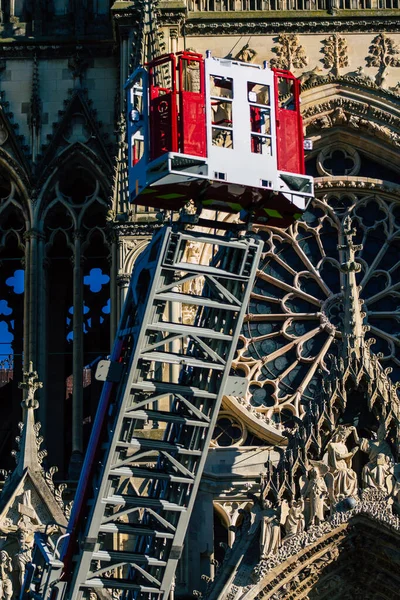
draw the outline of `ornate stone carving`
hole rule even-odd
[[[38,409],[38,402],[35,396],[37,390],[43,387],[43,383],[39,381],[37,372],[33,370],[33,365],[30,361],[28,371],[23,371],[24,379],[22,383],[19,383],[18,387],[24,390],[24,398],[23,405],[25,408],[29,408]]]
[[[376,77],[376,83],[380,86],[384,86],[389,68],[394,67],[400,67],[400,50],[392,38],[388,37],[385,33],[381,33],[373,39],[370,49],[370,56],[367,57],[367,64],[371,67],[377,67],[378,71]]]
[[[350,497],[356,498],[358,494],[358,486],[357,475],[352,468],[352,460],[354,455],[358,450],[358,446],[349,451],[346,445],[346,441],[352,434],[356,433],[355,426],[348,427],[339,425],[327,447],[327,460],[329,468],[329,473],[327,473],[326,478],[328,488],[329,496],[332,506],[340,501]]]
[[[277,510],[272,507],[272,503],[266,500],[265,499],[261,515],[260,532],[260,555],[262,559],[274,554],[277,552],[281,543],[281,528]]]
[[[11,574],[13,569],[12,564],[12,560],[7,551],[3,550],[0,553],[0,600],[11,600],[13,593],[13,584]]]
[[[361,166],[361,159],[358,151],[346,144],[338,143],[340,144],[332,144],[322,149],[317,157],[317,167],[318,171],[322,176],[337,175],[357,175]],[[332,114],[330,118],[331,123],[337,125],[346,124],[347,120],[346,114],[340,106]]]
[[[255,58],[257,56],[257,52],[251,48],[250,48],[247,43],[237,54],[234,59],[244,62],[252,62]]]
[[[14,586],[19,585],[14,591],[18,596],[24,577],[26,565],[31,559],[31,553],[34,542],[34,533],[51,521],[65,525],[70,505],[67,509],[61,495],[66,486],[62,485],[57,488],[52,481],[52,476],[56,472],[56,468],[45,471],[42,464],[46,451],[40,449],[43,439],[39,434],[40,424],[34,421],[34,410],[39,406],[35,394],[42,386],[31,362],[29,368],[24,374],[24,381],[19,385],[25,392],[23,401],[24,413],[24,421],[20,426],[21,435],[17,437],[18,450],[15,454],[17,465],[14,471],[7,476],[0,498],[0,529],[7,537],[0,542],[0,550],[7,550],[13,558],[15,571]],[[3,597],[8,599],[6,560],[3,555],[4,561],[0,556],[0,576],[3,582]]]
[[[310,461],[311,468],[308,473],[308,480],[302,492],[303,496],[309,501],[309,512],[307,525],[310,526],[318,525],[324,521],[325,517],[326,500],[328,496],[328,492],[324,477],[329,470],[326,464],[320,461]]]
[[[272,58],[270,62],[272,66],[292,71],[295,69],[301,69],[309,63],[304,48],[300,43],[297,35],[284,33],[278,36],[278,45],[272,48],[278,58]]]
[[[351,509],[341,512],[336,512],[317,527],[312,527],[303,533],[286,538],[276,553],[263,560],[254,568],[253,573],[254,581],[260,581],[270,573],[270,571],[289,558],[301,552],[308,546],[315,543],[320,539],[326,539],[325,536],[335,532],[336,528],[347,523],[357,515],[367,515],[378,523],[396,532],[400,532],[400,521],[399,517],[394,515],[387,503],[385,494],[376,489],[369,489],[363,491],[361,498]],[[338,530],[337,536],[344,536]],[[319,548],[314,548],[315,553]]]
[[[284,525],[286,537],[302,533],[304,531],[305,527],[304,509],[305,507],[303,498],[300,498],[298,501],[292,500],[289,508],[287,517]]]
[[[291,415],[303,418],[307,411],[307,406],[316,396],[322,380],[326,382],[327,368],[327,357],[335,340],[342,339],[344,312],[344,301],[348,302],[349,329],[357,313],[358,336],[378,338],[377,344],[385,346],[384,366],[394,366],[398,348],[396,334],[398,325],[394,318],[389,324],[376,300],[369,300],[369,281],[373,282],[377,276],[384,282],[379,301],[392,302],[396,314],[398,305],[394,297],[396,281],[384,268],[385,257],[395,243],[399,226],[391,211],[397,210],[396,195],[400,189],[377,180],[331,177],[316,183],[317,192],[326,194],[321,200],[315,200],[309,208],[310,222],[296,224],[285,232],[264,231],[265,253],[249,306],[247,321],[234,362],[234,368],[249,380],[248,392],[243,399],[226,399],[227,407],[234,403],[236,412],[241,409],[245,423],[256,414],[260,415],[258,423],[263,424],[266,439],[274,440],[272,432],[279,433],[287,423],[292,428]],[[357,261],[361,259],[363,274],[363,288],[360,292],[350,280],[350,274],[341,274],[340,265],[350,260],[343,255],[348,250],[337,251],[336,246],[345,239],[341,223],[349,213],[354,218],[353,225],[357,230],[357,236],[369,240],[372,232],[364,215],[375,209],[380,211],[382,229],[373,229],[375,237],[379,231],[380,262],[373,267],[368,247],[357,251]],[[319,248],[325,247],[324,235],[334,245],[323,257]],[[376,369],[363,348],[364,369]],[[336,389],[343,378],[343,370],[332,383]],[[344,275],[350,296],[345,298],[342,279]],[[373,375],[375,381],[381,381],[382,375],[377,373]],[[364,333],[364,325],[371,326],[371,332]],[[390,190],[393,195],[390,200],[386,193]],[[340,394],[346,394],[340,385]]]
[[[359,446],[361,451],[367,453],[370,461],[363,467],[362,474],[362,483],[364,488],[372,487],[387,493],[391,491],[393,487],[392,477],[394,461],[393,454],[389,445],[386,440],[387,434],[385,423],[383,421],[379,426],[377,434],[373,434],[373,439],[362,438],[358,440]]]
[[[340,69],[349,65],[347,39],[337,33],[330,36],[323,41],[324,46],[323,47],[324,57],[323,62],[326,69],[331,69],[331,73],[335,76],[340,76]]]
[[[371,23],[369,19],[318,19],[302,18],[299,13],[298,18],[289,21],[285,18],[255,20],[253,16],[230,19],[226,19],[226,13],[221,13],[221,19],[193,19],[184,23],[185,34],[192,36],[201,35],[210,35],[214,36],[223,35],[254,35],[256,29],[258,35],[274,35],[278,32],[294,31],[308,34],[313,33],[320,34],[334,31],[347,33],[354,31],[358,32],[362,31],[370,33],[371,29]],[[398,19],[388,17],[384,19],[374,18],[374,27],[376,31],[398,32]],[[161,10],[161,19],[163,12]]]
[[[77,48],[76,53],[68,58],[68,68],[71,72],[73,78],[79,81],[79,83],[82,83],[82,80],[89,63],[86,58],[80,52],[80,48]]]
[[[266,498],[269,490],[268,479],[267,474],[262,474],[261,479],[260,494],[256,497],[251,495],[255,502],[254,520],[249,530],[249,535],[254,535],[259,529],[259,542],[260,554],[261,560],[276,553],[281,545],[281,524],[282,514],[279,507],[274,507],[271,501]],[[283,520],[286,520],[287,514],[284,514]]]

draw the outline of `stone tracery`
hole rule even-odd
[[[399,268],[397,257],[400,221],[398,203],[384,194],[366,191],[361,193],[327,193],[320,199],[314,201],[303,222],[295,225],[286,232],[270,231],[265,233],[265,253],[243,331],[242,341],[235,364],[236,371],[249,379],[249,388],[246,403],[255,412],[278,425],[303,416],[306,404],[312,402],[320,381],[319,370],[326,373],[326,357],[331,352],[334,340],[343,340],[344,296],[342,288],[345,276],[341,271],[344,250],[336,249],[342,238],[341,225],[347,215],[351,215],[357,238],[363,248],[356,252],[361,271],[355,275],[360,289],[364,325],[369,328],[365,336],[376,340],[371,348],[385,366],[393,369],[391,376],[394,382],[400,379],[399,345],[397,337],[397,292],[396,275]]]

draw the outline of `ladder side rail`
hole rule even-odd
[[[70,533],[70,537],[63,546],[61,557],[64,562],[64,571],[69,576],[71,569],[71,561],[80,527],[85,516],[86,508],[86,503],[90,489],[88,482],[92,481],[92,477],[101,437],[104,432],[104,425],[110,405],[115,386],[115,383],[106,381],[103,387],[90,438],[75,496],[68,527]],[[121,317],[118,332],[122,330],[126,330],[130,331],[132,292],[131,285],[128,290],[127,297]],[[123,359],[124,345],[128,345],[130,334],[121,337],[117,332],[110,360],[118,362]],[[122,379],[126,376],[126,368],[121,376]]]
[[[107,461],[103,464],[99,487],[95,492],[98,500],[94,504],[91,513],[88,517],[88,527],[84,537],[89,540],[89,550],[82,549],[77,563],[79,566],[75,570],[71,584],[70,598],[77,598],[79,584],[86,579],[86,575],[90,568],[93,540],[97,538],[99,524],[104,508],[101,503],[102,493],[107,484],[107,477],[104,475],[109,467],[113,457],[113,452],[108,452]],[[130,392],[130,386],[134,374],[137,361],[137,355],[140,350],[140,344],[142,340],[143,329],[141,328],[138,335],[135,346],[136,352],[132,352],[130,364],[126,371],[125,377],[121,382],[119,386],[120,396],[120,406],[116,416],[116,422],[113,429],[109,432],[111,436],[117,429],[123,418],[123,405],[128,401]],[[163,233],[164,237],[160,245],[158,252],[160,256],[165,250],[169,238],[170,228],[166,228]],[[147,314],[152,307],[152,303],[146,303],[143,319],[145,321]],[[82,484],[81,488],[84,494],[87,486],[91,484],[91,480],[82,481],[81,477]],[[153,286],[154,288],[160,266],[157,265],[153,280]],[[129,301],[124,309],[124,314],[129,311],[131,307]],[[114,439],[110,441],[110,450],[115,442],[115,434]],[[157,237],[153,242],[158,244]],[[151,290],[149,290],[149,297],[151,294]],[[134,279],[131,284],[134,285]]]
[[[71,534],[69,540],[69,545],[74,544],[73,535],[79,530],[83,517],[82,510],[84,507],[84,502],[87,498],[88,482],[92,480],[94,461],[97,454],[103,426],[106,419],[111,398],[112,388],[117,386],[111,382],[106,381],[104,385],[95,418],[85,458],[74,501],[68,526],[68,530]],[[127,363],[127,357],[122,354],[127,352],[129,346],[132,342],[131,337],[134,331],[131,321],[136,317],[133,311],[135,279],[133,275],[130,281],[126,299],[123,308],[111,356],[111,361],[120,362],[126,366],[121,377],[120,387],[129,369],[129,360]],[[61,557],[64,561],[68,550],[68,545],[64,545]],[[137,264],[140,268],[141,258],[139,257]],[[161,229],[156,235],[162,235]],[[149,253],[150,247],[144,251]],[[157,238],[153,238],[155,244]]]

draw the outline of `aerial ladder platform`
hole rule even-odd
[[[263,242],[252,230],[251,222],[285,227],[301,215],[312,192],[312,178],[305,175],[298,81],[289,73],[231,61],[220,61],[188,52],[162,57],[136,71],[127,84],[128,106],[129,185],[132,201],[180,212],[182,217],[160,227],[136,262],[110,360],[100,361],[96,375],[104,384],[67,531],[55,542],[51,532],[37,534],[35,549],[26,577],[21,597],[48,600],[78,600],[91,597],[148,600],[168,600],[223,395],[244,396],[248,382],[230,370],[262,253]],[[226,228],[225,236],[206,232],[211,220],[202,218],[204,208],[238,214],[248,225],[211,221],[215,229]],[[154,72],[165,65],[170,69],[169,87]],[[279,127],[290,134],[290,154],[284,155],[284,135]],[[193,199],[196,215],[183,208]],[[237,113],[247,114],[247,130]]]

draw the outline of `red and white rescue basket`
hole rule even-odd
[[[136,204],[178,211],[191,198],[206,208],[230,212],[251,211],[256,222],[285,227],[301,216],[308,199],[313,196],[313,178],[305,174],[302,120],[300,113],[300,83],[290,72],[233,60],[213,58],[208,52],[206,58],[199,54],[186,52],[164,55],[137,69],[127,81],[128,106],[129,187],[130,200]]]

